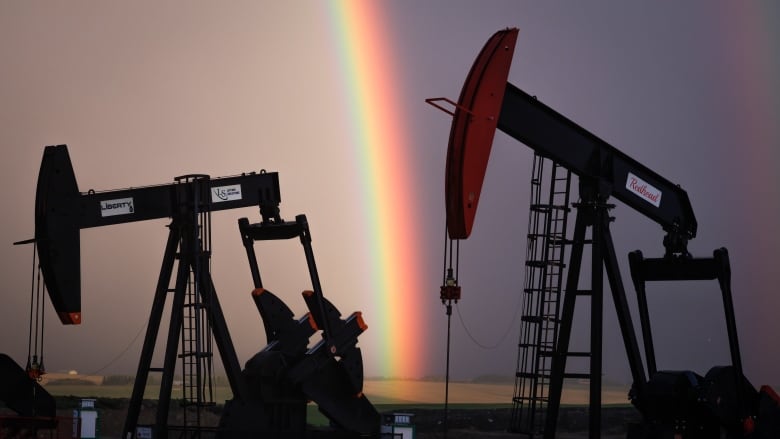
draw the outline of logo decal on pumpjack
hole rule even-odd
[[[100,202],[101,212],[102,217],[114,216],[119,215],[132,214],[135,212],[133,198],[129,196],[129,198],[106,200]]]
[[[662,192],[656,188],[635,175],[629,172],[626,183],[626,189],[632,192],[644,200],[652,204],[656,207],[660,206]]]
[[[237,184],[235,185],[224,186],[216,187],[212,188],[212,201],[213,203],[229,201],[238,200],[242,199],[241,184]]]

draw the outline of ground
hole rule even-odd
[[[513,383],[478,383],[458,382],[449,384],[448,430],[444,433],[443,383],[435,381],[391,380],[367,380],[363,386],[367,395],[380,413],[406,412],[414,414],[413,421],[418,439],[519,438],[527,436],[507,433],[510,418]],[[113,385],[69,382],[51,383],[45,387],[56,398],[60,416],[72,417],[82,398],[68,395],[88,395],[95,399],[99,417],[99,437],[106,439],[119,438],[123,427],[132,386],[126,382]],[[569,384],[564,395],[562,411],[559,417],[558,438],[567,439],[587,437],[587,416],[588,390],[586,385],[574,382]],[[605,407],[603,414],[603,438],[625,438],[626,425],[636,419],[637,412],[627,404],[626,390],[617,386],[605,388],[602,394]],[[145,400],[138,424],[153,424],[156,411],[156,401]],[[327,419],[311,404],[307,420],[316,425],[327,425]],[[217,425],[220,414],[218,406],[205,412],[203,425]],[[170,425],[183,425],[182,410],[177,405],[171,409]],[[228,388],[217,386],[215,400],[223,401],[231,397]],[[144,394],[153,395],[159,391],[158,386],[150,386]],[[172,392],[173,399],[181,398],[180,393]]]
[[[514,438],[528,437],[507,432],[511,412],[509,408],[456,408],[447,410],[447,432],[444,431],[444,410],[440,408],[410,408],[403,411],[413,414],[413,421],[418,439]],[[106,439],[120,438],[128,404],[128,398],[97,398],[96,407],[99,413],[99,437]],[[588,419],[587,408],[580,406],[562,407],[560,417],[557,437],[561,439],[587,438]],[[616,406],[603,408],[603,431],[602,438],[609,439],[624,438],[627,424],[637,420],[637,413],[631,406]],[[58,415],[68,417],[73,415],[73,407],[77,407],[79,398],[57,397]],[[139,423],[152,423],[156,411],[156,401],[145,401]],[[219,418],[219,406],[204,413],[204,424],[216,425]],[[171,410],[171,424],[182,424],[181,410]]]
[[[510,423],[510,409],[467,409],[463,410],[457,409],[448,413],[448,423],[449,427],[446,436],[442,425],[443,412],[439,410],[409,410],[415,414],[415,423],[417,427],[417,439],[437,439],[441,438],[452,439],[481,438],[524,438],[528,436],[508,432],[507,427]],[[606,407],[602,410],[603,427],[601,437],[605,439],[620,438],[625,438],[627,425],[638,420],[638,414],[634,408],[626,406]],[[560,414],[556,437],[562,439],[587,438],[588,418],[587,409],[583,407],[563,407]]]

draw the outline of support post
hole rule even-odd
[[[599,439],[601,428],[601,397],[603,334],[603,274],[604,270],[602,249],[603,239],[603,220],[607,215],[607,206],[602,204],[597,195],[591,208],[593,209],[591,274],[590,344],[589,415],[589,439]]]
[[[206,263],[196,264],[198,244],[194,234],[191,229],[195,225],[182,224],[195,218],[188,218],[186,210],[188,206],[184,205],[186,212],[174,219],[170,226],[170,230],[149,323],[140,360],[123,434],[124,439],[134,437],[149,371],[153,370],[150,366],[168,293],[173,292],[169,326],[163,363],[154,432],[155,437],[164,438],[168,436],[167,425],[177,356],[182,325],[184,304],[191,270],[197,270],[200,264],[200,272],[196,277],[195,288],[206,307],[208,317],[230,386],[235,399],[242,400],[246,398],[247,392],[246,385],[241,376],[241,368],[227,328],[226,322]],[[175,262],[178,260],[175,287],[171,290],[169,286]]]
[[[173,380],[181,330],[186,289],[189,278],[189,271],[184,251],[186,246],[183,241],[180,248],[181,250],[177,273],[174,295],[171,308],[168,333],[163,363],[163,371],[160,385],[154,433],[156,437],[167,438],[167,426]]]
[[[606,203],[607,197],[586,188],[581,188],[581,196],[585,197],[584,201],[576,205],[577,211],[573,241],[561,318],[561,325],[552,364],[550,392],[550,400],[545,422],[544,439],[555,439],[563,383],[566,373],[566,360],[568,355],[576,299],[577,295],[586,293],[578,290],[578,286],[587,226],[591,226],[591,289],[587,292],[591,298],[590,327],[590,370],[588,375],[590,382],[589,409],[589,439],[599,438],[601,433],[601,391],[603,363],[603,313],[604,273],[606,272],[635,386],[641,394],[646,382],[645,374],[620,272],[609,226],[610,221],[609,210],[614,206]]]
[[[175,259],[175,255],[179,242],[178,227],[175,222],[168,226],[169,232],[157,285],[144,341],[142,348],[133,389],[123,430],[123,438],[134,437],[144,393],[147,381],[154,349],[168,293],[168,289]]]
[[[550,399],[545,419],[544,439],[555,439],[555,435],[560,404],[568,350],[571,332],[583,253],[584,249],[587,224],[586,217],[578,206],[575,222],[575,228],[572,240],[573,244],[569,262],[561,319],[561,325],[553,356],[551,368]]]
[[[639,345],[628,305],[626,293],[620,272],[614,245],[608,223],[609,218],[604,218],[605,222],[602,235],[604,250],[604,262],[616,311],[618,321],[632,376],[634,387],[639,395],[643,395],[647,377],[642,362]]]

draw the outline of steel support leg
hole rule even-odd
[[[163,260],[159,276],[146,333],[140,357],[133,389],[123,430],[123,438],[134,437],[151,363],[154,350],[164,309],[176,254],[179,242],[179,235],[177,227],[175,223],[169,226],[170,231],[164,253]]]
[[[241,367],[231,338],[228,329],[227,324],[214,288],[213,281],[209,273],[205,272],[201,279],[203,283],[200,287],[201,297],[207,308],[209,320],[217,347],[233,394],[233,399],[244,401],[248,398],[247,386],[241,374]]]
[[[572,326],[580,272],[585,241],[585,236],[587,225],[585,214],[578,208],[574,228],[572,251],[570,257],[562,310],[560,331],[556,343],[552,360],[551,369],[549,403],[545,420],[544,439],[555,439],[558,415],[559,411],[568,350]]]
[[[603,243],[603,218],[607,216],[606,208],[601,206],[594,206],[592,230],[592,245],[591,276],[590,343],[589,416],[589,439],[600,439],[601,425],[601,401],[603,334],[603,277],[604,271],[602,247]]]
[[[154,435],[163,439],[167,437],[167,426],[173,381],[183,317],[183,310],[189,278],[189,264],[182,252],[177,271],[177,276],[170,316],[169,328],[163,364],[163,371],[160,385]],[[186,249],[186,245],[182,242],[182,251]]]
[[[628,305],[627,298],[618,263],[610,230],[608,224],[608,218],[604,218],[604,226],[602,232],[602,239],[604,251],[604,262],[616,311],[618,321],[634,383],[636,389],[641,395],[647,381],[638,343]]]

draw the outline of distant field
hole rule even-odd
[[[441,409],[444,405],[445,393],[445,383],[437,381],[393,380],[366,380],[364,384],[364,392],[380,413]],[[510,409],[514,389],[513,383],[492,383],[454,382],[449,385],[449,408],[455,410],[475,410]],[[97,385],[93,384],[66,382],[60,384],[52,383],[43,386],[54,396],[68,396],[104,398],[130,398],[132,391],[132,384]],[[588,389],[585,383],[570,382],[564,392],[562,400],[563,405],[588,405]],[[627,390],[616,386],[612,388],[606,387],[603,393],[603,404],[608,405],[627,405]],[[316,404],[312,403],[307,406],[307,422],[313,425],[328,426],[329,420],[320,413]],[[214,399],[218,404],[233,397],[227,385],[216,386]],[[111,417],[118,426],[124,421],[125,408],[101,415],[106,423]],[[146,387],[144,399],[154,400],[158,399],[159,385],[151,384]],[[172,390],[172,399],[181,399],[181,386],[174,386]]]
[[[69,383],[67,384],[50,384],[44,385],[45,389],[54,396],[67,396],[71,395],[88,398],[88,397],[105,398],[130,398],[134,387],[130,384],[114,385],[102,385],[80,384]],[[223,401],[232,398],[232,393],[228,387],[224,386],[216,386],[215,390],[214,401]],[[156,400],[159,396],[159,385],[147,385],[145,390],[144,399],[149,399]],[[173,386],[171,397],[175,399],[182,398],[182,391],[181,386]]]
[[[364,384],[364,393],[376,405],[414,405],[443,404],[445,399],[445,383],[437,381],[391,380],[367,380]],[[449,404],[511,404],[514,388],[512,383],[488,383],[455,382],[449,385]],[[115,385],[103,385],[68,383],[66,384],[48,384],[44,386],[52,395],[63,396],[71,395],[84,397],[130,398],[133,386],[129,384]],[[562,403],[576,405],[588,403],[588,385],[574,383],[567,386],[563,394]],[[627,388],[616,387],[605,387],[602,393],[603,404],[627,404]],[[231,398],[232,394],[228,386],[216,386],[214,400],[220,402]],[[158,399],[159,385],[147,385],[144,399]],[[181,398],[181,386],[173,386],[172,399]]]

